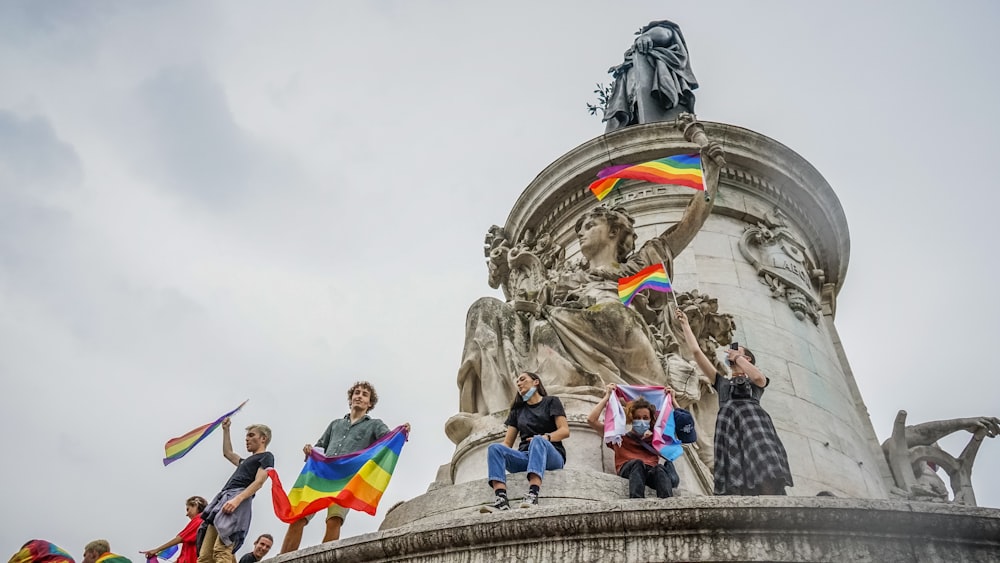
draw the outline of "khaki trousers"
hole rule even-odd
[[[208,525],[206,531],[198,558],[198,563],[235,563],[235,557],[231,548],[223,543],[214,525]]]

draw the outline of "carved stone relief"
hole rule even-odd
[[[788,227],[787,218],[778,208],[772,213],[767,214],[763,221],[747,227],[740,241],[739,246],[742,254],[756,270],[763,283],[769,286],[775,299],[784,299],[797,318],[802,319],[808,318],[817,324],[822,311],[819,296],[819,289],[825,281],[824,272],[816,267],[809,257],[805,246]]]

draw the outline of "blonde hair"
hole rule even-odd
[[[85,547],[84,552],[93,551],[100,555],[107,553],[111,551],[109,541],[102,539],[90,541]]]
[[[261,424],[252,424],[254,425],[247,426],[245,430],[248,432],[252,430],[256,431],[265,438],[265,443],[270,445],[272,434],[271,430],[268,426]]]

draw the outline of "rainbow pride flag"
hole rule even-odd
[[[606,197],[618,183],[621,179],[634,179],[654,183],[684,186],[701,191],[705,191],[700,155],[695,153],[688,155],[677,155],[634,165],[618,165],[605,168],[598,172],[598,180],[591,183],[589,187],[599,201]]]
[[[154,557],[155,557],[161,560],[169,560],[178,552],[179,548],[179,543],[174,545],[166,548],[157,553]]]
[[[109,552],[102,555],[96,559],[95,563],[132,563],[131,560],[126,557]]]
[[[272,482],[272,498],[275,514],[283,522],[290,523],[335,504],[351,509],[374,515],[380,500],[390,480],[407,436],[405,426],[399,426],[362,451],[327,458],[316,449],[312,451],[291,491],[286,495],[275,468],[268,468],[267,472]]]
[[[9,563],[74,563],[74,559],[69,553],[50,542],[43,540],[36,539],[26,542],[21,549],[10,558]]]
[[[246,400],[233,410],[223,415],[214,421],[199,427],[181,436],[168,440],[165,445],[165,457],[163,461],[164,466],[180,459],[215,430],[227,418],[240,411],[249,400]]]
[[[618,286],[618,291],[619,297],[624,305],[628,306],[637,293],[645,289],[650,289],[662,292],[668,292],[672,291],[669,278],[662,263],[658,263],[643,269],[635,275],[619,279]]]
[[[615,398],[628,402],[643,397],[656,408],[656,419],[651,428],[653,433],[652,446],[663,458],[673,461],[683,454],[682,443],[677,439],[671,399],[663,386],[640,386],[616,385]],[[621,444],[622,438],[629,430],[623,406],[619,400],[609,400],[605,409],[604,423],[605,427],[604,438],[606,443]]]

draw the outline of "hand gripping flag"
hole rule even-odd
[[[166,548],[157,553],[154,557],[147,559],[148,563],[157,563],[153,559],[164,560],[169,560],[178,552],[179,548],[179,543],[174,545]]]
[[[648,162],[632,165],[616,165],[605,168],[598,172],[598,179],[590,184],[589,188],[599,201],[606,197],[622,179],[630,179],[641,180],[652,183],[665,184],[684,186],[701,191],[705,190],[703,173],[701,166],[701,159],[698,153],[688,155],[676,155]]]
[[[266,468],[272,483],[272,498],[275,514],[283,522],[290,523],[335,504],[351,509],[374,515],[381,497],[387,487],[407,436],[405,427],[401,426],[388,433],[364,450],[328,458],[320,453],[318,448],[311,452],[297,480],[286,496],[275,468]]]
[[[651,403],[656,410],[656,419],[651,429],[653,433],[652,446],[664,458],[674,462],[683,452],[681,443],[676,436],[673,409],[670,398],[663,386],[640,386],[616,385],[615,396],[606,404],[604,420],[605,428],[604,438],[606,443],[621,444],[622,438],[629,430],[623,406],[618,399],[629,401],[642,397]]]
[[[224,420],[241,410],[248,400],[242,403],[235,409],[223,415],[214,421],[199,427],[179,437],[174,438],[166,442],[165,447],[165,457],[163,461],[164,466],[176,461],[184,456],[222,424]]]

